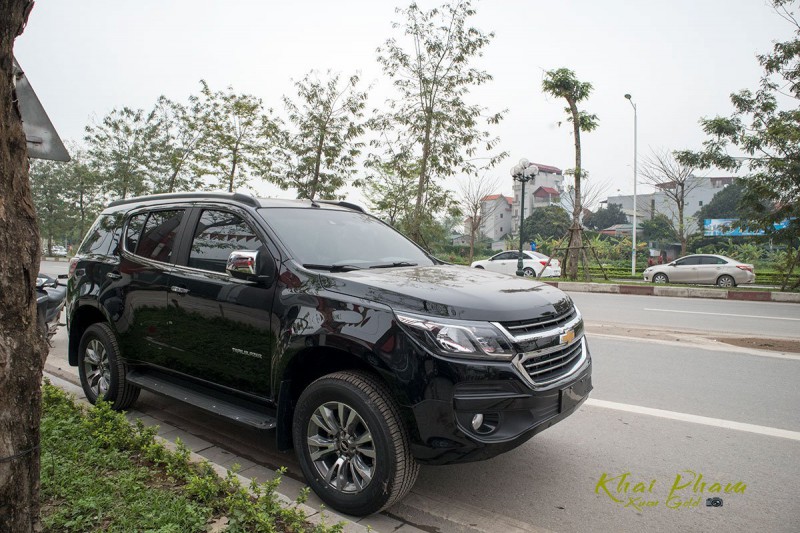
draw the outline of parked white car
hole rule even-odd
[[[712,284],[727,288],[734,287],[739,284],[753,283],[755,280],[754,265],[742,263],[726,256],[710,255],[689,255],[676,260],[668,264],[652,266],[646,269],[643,274],[644,281],[656,283],[679,283]]]
[[[489,270],[495,272],[512,275],[516,275],[519,256],[519,251],[506,251],[497,254],[485,260],[477,261],[473,262],[470,266],[476,268]],[[556,275],[553,268],[549,267],[545,268],[546,259],[543,261],[534,254],[537,252],[523,251],[523,271],[525,276],[529,276],[552,277]]]
[[[549,267],[553,272],[553,276],[557,277],[561,277],[561,266],[559,260],[546,255],[532,250],[531,254],[538,258],[541,264]],[[548,261],[550,262],[548,266]]]
[[[67,255],[67,250],[64,246],[58,245],[53,245],[52,248],[52,252],[53,256],[58,257],[66,257]]]

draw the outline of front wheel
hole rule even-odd
[[[417,477],[419,466],[411,455],[408,436],[388,388],[373,375],[361,372],[339,372],[319,378],[305,389],[298,400],[293,419],[293,434],[294,446],[303,472],[308,483],[324,502],[334,509],[351,515],[362,516],[377,512],[396,503],[411,489]]]
[[[78,367],[80,380],[87,400],[93,404],[101,398],[111,403],[113,409],[118,410],[127,409],[138,397],[140,392],[139,388],[127,382],[126,377],[126,366],[121,357],[121,353],[115,336],[109,325],[102,323],[96,323],[88,327],[81,338],[78,354]]]
[[[717,283],[718,287],[728,288],[735,287],[736,284],[734,278],[728,275],[723,275],[718,278]]]
[[[660,273],[658,273],[653,276],[653,282],[659,284],[668,283],[668,278],[666,274]]]

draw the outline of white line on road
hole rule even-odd
[[[664,410],[589,398],[585,403],[588,405],[646,415],[680,421],[748,432],[763,435],[790,439],[800,441],[800,432],[727,420]]]
[[[800,318],[769,316],[750,315],[721,313],[705,312],[694,311],[676,310],[664,309],[648,308],[644,308],[645,311],[669,312],[675,313],[698,314],[703,315],[726,316],[731,317],[752,318],[776,320],[800,321]]]

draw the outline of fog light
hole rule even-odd
[[[482,414],[476,414],[472,419],[471,425],[475,431],[478,431],[481,427],[483,425],[484,417]]]

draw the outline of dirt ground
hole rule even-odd
[[[742,347],[765,350],[794,353],[800,353],[800,340],[756,338],[741,337],[739,338],[716,338],[717,341]]]

